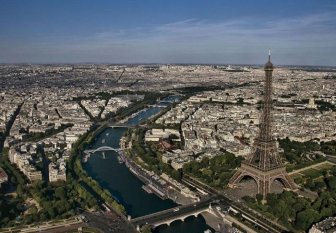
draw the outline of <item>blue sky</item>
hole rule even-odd
[[[268,48],[272,48],[272,56],[274,64],[321,65],[329,65],[336,66],[336,0],[330,0],[190,0],[19,0],[0,0],[0,63],[78,63],[82,62],[127,63],[199,63],[262,64],[267,56]]]

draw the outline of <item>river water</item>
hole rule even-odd
[[[117,153],[112,151],[107,151],[103,157],[102,152],[97,152],[90,157],[84,165],[84,168],[88,173],[92,177],[99,182],[102,187],[110,191],[114,198],[118,200],[126,208],[127,214],[133,218],[163,210],[177,206],[177,204],[170,200],[163,200],[153,194],[149,194],[145,191],[142,188],[143,183],[132,174],[124,164],[120,164],[117,158]],[[169,227],[165,225],[159,227],[154,230],[155,233],[202,233],[209,228],[206,224],[203,216],[196,217],[188,217],[184,222],[178,221],[173,222]],[[128,129],[124,128],[106,128],[101,134],[97,136],[90,148],[98,148],[101,146],[110,146],[114,148],[119,148],[119,142],[122,135]],[[132,125],[136,125],[142,120],[154,115],[162,110],[162,109],[155,107],[151,107],[128,120],[127,124]]]

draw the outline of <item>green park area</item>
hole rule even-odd
[[[313,200],[306,198],[290,191],[285,191],[280,194],[269,194],[266,199],[267,202],[263,204],[261,194],[254,198],[247,196],[243,198],[248,206],[259,211],[270,218],[279,222],[285,226],[289,227],[294,232],[303,232],[309,229],[313,223],[317,222],[327,217],[334,216],[336,213],[336,168],[335,166],[321,168],[321,170],[314,169],[314,171],[306,170],[300,179],[307,179],[302,186],[317,194],[316,198]]]
[[[312,161],[312,157],[304,155],[308,153],[313,156],[315,151],[319,151],[327,155],[334,155],[335,149],[335,141],[327,142],[319,144],[315,142],[294,142],[287,139],[279,141],[280,145],[284,150],[284,156],[288,162],[287,169],[290,175],[299,186],[303,192],[295,193],[291,191],[285,191],[280,194],[269,194],[266,199],[266,203],[262,203],[262,196],[258,195],[254,198],[247,196],[243,198],[246,204],[250,207],[260,212],[271,219],[275,220],[287,227],[294,232],[306,232],[313,224],[331,216],[335,216],[336,212],[336,165],[326,160],[325,158],[318,155]],[[315,198],[306,198],[300,194],[307,192],[315,193]]]
[[[279,154],[284,158],[288,172],[299,169],[318,163],[322,162],[326,160],[322,154],[318,153],[313,153],[321,150],[321,145],[314,141],[300,142],[290,140],[288,138],[284,139],[280,139],[278,140],[280,148],[283,148],[283,153]]]
[[[81,209],[93,209],[98,207],[97,202],[93,195],[86,191],[83,185],[70,174],[68,174],[66,182],[60,182],[48,183],[40,181],[30,183],[26,180],[24,175],[18,171],[18,169],[9,162],[5,149],[1,158],[1,165],[6,171],[10,177],[10,183],[15,187],[15,193],[4,195],[2,193],[0,200],[0,220],[0,227],[11,227],[16,225],[29,224],[51,220],[67,218],[74,215]]]
[[[190,175],[196,178],[200,181],[217,189],[222,189],[226,187],[228,183],[230,178],[232,177],[234,173],[236,168],[240,166],[241,162],[244,159],[241,157],[237,157],[233,154],[225,151],[223,151],[221,155],[217,155],[217,156],[210,159],[206,157],[201,160],[200,162],[194,161],[184,165],[183,170],[184,174]]]
[[[306,168],[300,169],[293,172],[289,173],[292,178],[294,179],[295,183],[299,185],[307,188],[311,188],[312,181],[313,182],[322,182],[324,178],[330,171],[335,169],[336,167],[335,165],[327,161],[326,161],[308,167]]]

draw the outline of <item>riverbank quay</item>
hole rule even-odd
[[[121,159],[132,173],[140,180],[144,183],[144,190],[150,193],[150,191],[159,197],[164,200],[168,198],[178,204],[183,205],[188,204],[199,201],[201,199],[195,198],[191,198],[188,196],[182,194],[180,190],[170,183],[168,179],[164,179],[156,174],[145,169],[132,160],[131,158],[127,157],[122,150],[119,154]]]
[[[149,109],[148,108],[147,106],[146,108],[144,108],[124,118],[118,121],[118,123],[123,124],[127,122],[128,120],[137,116],[143,112],[144,112]]]
[[[154,190],[150,187],[153,187],[152,183],[156,183],[155,184],[154,188],[159,190],[159,197],[162,198],[162,193],[166,193],[166,197],[172,200],[176,203],[180,205],[184,205],[189,204],[196,202],[200,200],[200,198],[190,193],[187,193],[191,191],[186,188],[183,184],[176,181],[171,178],[166,174],[162,174],[161,176],[156,175],[154,172],[147,170],[142,166],[138,164],[133,160],[126,155],[125,156],[125,152],[120,152],[122,155],[121,161],[128,161],[125,165],[129,167],[131,172],[136,176],[145,184],[146,190],[151,191],[155,191],[152,193],[157,194],[156,190]],[[125,146],[125,140],[122,136],[120,146],[121,144],[121,150],[125,149],[129,149],[130,145]]]

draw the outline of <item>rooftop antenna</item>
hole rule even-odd
[[[270,62],[271,53],[271,49],[269,49],[269,57],[268,61]]]

